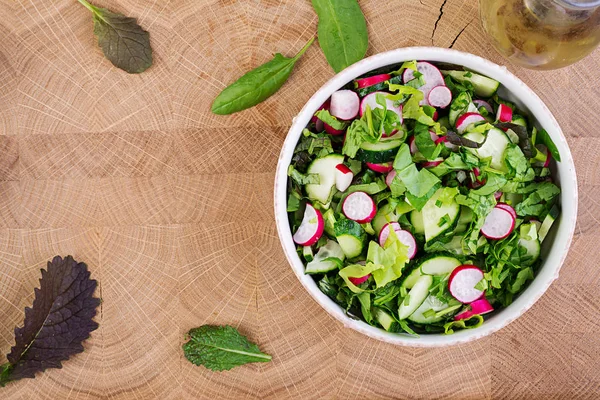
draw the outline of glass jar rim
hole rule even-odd
[[[600,6],[600,0],[553,0],[556,2],[567,7],[574,9],[592,9]]]

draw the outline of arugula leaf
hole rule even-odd
[[[455,330],[466,329],[473,329],[478,327],[482,325],[484,321],[483,316],[476,314],[469,318],[457,321],[452,321],[444,324],[444,330],[445,334],[454,334]]]
[[[130,18],[118,13],[114,13],[106,9],[94,6],[85,0],[77,0],[92,13],[94,24],[94,33],[98,39],[98,43],[107,59],[115,66],[129,73],[140,73],[149,68],[152,64],[152,50],[149,38],[149,33],[140,27],[137,23],[135,18]]]
[[[222,91],[213,102],[211,110],[216,114],[223,115],[235,113],[257,105],[271,96],[281,88],[292,72],[296,63],[313,42],[315,38],[311,38],[307,44],[292,58],[285,57],[279,53],[275,54],[274,58],[270,61],[248,72]]]
[[[536,144],[543,144],[547,147],[550,152],[552,156],[556,161],[560,162],[561,160],[560,154],[555,144],[547,132],[543,129],[537,133],[536,140]]]
[[[48,368],[62,368],[61,362],[76,354],[85,351],[81,343],[89,337],[90,333],[98,328],[98,324],[92,320],[100,303],[100,299],[93,297],[98,282],[90,279],[90,274],[85,263],[78,263],[70,256],[63,258],[57,256],[47,264],[47,270],[41,270],[40,288],[36,289],[32,308],[25,308],[25,318],[23,327],[15,329],[15,344],[7,356],[8,362],[0,367],[0,388],[9,382],[25,378],[34,378],[37,372],[41,372]]]
[[[235,367],[249,363],[256,362],[267,362],[271,361],[272,356],[262,353],[257,345],[250,342],[234,328],[230,326],[218,326],[204,325],[200,327],[191,329],[188,333],[189,339],[183,346],[184,354],[189,361],[198,366],[202,365],[210,370],[217,371],[229,370]]]
[[[312,0],[312,4],[318,16],[318,31],[319,43],[329,64],[333,69],[337,73],[365,57],[368,46],[368,32],[365,18],[356,0]]]
[[[340,130],[345,130],[349,123],[342,121],[338,120],[336,117],[332,116],[328,110],[322,109],[316,112],[315,115],[317,118],[326,124],[331,126],[333,129]]]

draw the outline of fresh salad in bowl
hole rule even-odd
[[[451,66],[419,61],[411,61],[372,72],[351,82],[336,92],[317,111],[297,144],[289,169],[287,209],[294,242],[305,265],[305,273],[312,275],[320,290],[345,310],[347,315],[390,332],[419,333],[452,333],[457,330],[477,328],[496,310],[507,307],[535,276],[541,263],[540,248],[559,213],[559,189],[552,177],[551,160],[560,161],[560,154],[547,133],[537,129],[521,109],[498,95],[499,82],[487,77]]]

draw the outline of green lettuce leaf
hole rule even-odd
[[[468,329],[473,329],[478,327],[482,325],[484,321],[483,317],[477,314],[467,319],[456,321],[452,321],[444,324],[444,330],[445,334],[454,334],[455,330]]]
[[[520,148],[516,145],[509,145],[505,151],[504,160],[510,171],[509,177],[518,182],[529,182],[534,180],[535,174],[524,154]]]
[[[367,264],[371,262],[376,265],[380,265],[382,267],[371,272],[376,283],[376,287],[380,288],[397,279],[401,276],[404,267],[408,261],[408,247],[397,238],[395,231],[391,230],[388,238],[383,248],[374,241],[369,242],[369,247],[367,255]]]
[[[334,129],[338,130],[342,130],[347,129],[348,123],[343,121],[338,120],[335,116],[332,116],[328,110],[323,109],[316,111],[315,115],[318,119],[330,126]]]
[[[355,264],[349,265],[339,271],[338,275],[343,279],[349,289],[354,293],[360,293],[364,292],[364,289],[360,288],[352,283],[348,278],[359,278],[367,275],[372,273],[376,270],[383,268],[383,265],[375,264],[371,262],[367,262],[366,265]]]
[[[429,127],[418,122],[417,122],[414,129],[415,135],[415,142],[418,149],[421,154],[428,160],[434,160],[440,155],[441,151],[444,147],[443,145],[437,144],[433,141],[429,132]]]

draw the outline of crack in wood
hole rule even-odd
[[[434,39],[435,33],[437,29],[438,24],[443,15],[444,12],[443,9],[448,0],[444,0],[440,7],[439,12],[439,14],[437,19],[435,22],[433,30],[431,36],[431,40],[432,46],[434,43]]]
[[[466,26],[460,31],[451,43],[449,47],[451,49],[452,49],[454,45],[457,41],[458,39],[461,35],[471,23],[472,23],[473,19],[472,20],[468,22]]]

